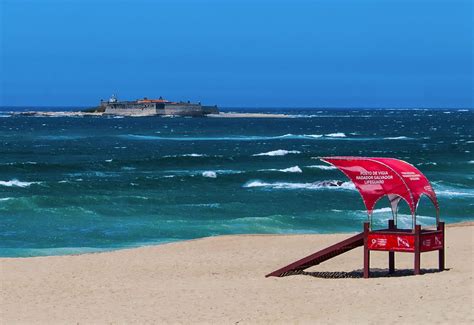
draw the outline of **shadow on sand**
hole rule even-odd
[[[313,277],[327,279],[354,278],[363,278],[363,269],[346,272],[310,272],[302,271],[288,272],[283,276],[300,275],[311,276]],[[396,277],[413,276],[414,274],[412,269],[403,269],[395,270],[395,273],[390,274],[388,269],[372,268],[370,272],[370,277],[373,278]],[[437,273],[444,272],[437,269],[421,269],[421,275],[426,274]],[[443,271],[448,271],[451,269],[446,269]]]

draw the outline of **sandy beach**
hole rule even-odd
[[[413,267],[413,255],[400,253],[396,256],[398,276],[386,277],[387,253],[372,253],[372,270],[382,269],[371,279],[353,278],[324,278],[313,272],[348,272],[362,269],[362,247],[307,270],[311,273],[280,278],[265,278],[264,275],[299,258],[346,238],[349,234],[319,235],[250,235],[214,237],[150,247],[84,255],[23,258],[0,258],[1,273],[0,318],[2,324],[113,323],[222,323],[227,324],[264,323],[429,323],[472,324],[474,320],[473,305],[473,265],[474,223],[449,225],[447,232],[446,272],[436,272],[437,253],[423,253],[422,258],[423,275],[415,276],[399,276]]]

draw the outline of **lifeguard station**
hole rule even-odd
[[[353,183],[361,195],[367,210],[368,220],[363,226],[363,232],[279,269],[267,275],[279,277],[297,273],[360,246],[364,246],[364,278],[370,278],[370,251],[388,251],[389,273],[393,273],[395,269],[395,252],[414,253],[414,274],[420,274],[421,253],[439,250],[439,271],[444,270],[445,240],[444,222],[439,221],[439,207],[435,192],[426,177],[414,166],[404,161],[391,158],[345,157],[323,157],[322,160],[334,166],[343,172]],[[436,208],[436,229],[423,229],[416,222],[416,209],[423,194],[427,196]],[[372,224],[373,210],[378,200],[385,196],[389,199],[393,219],[389,220],[387,229],[372,230]],[[412,216],[412,229],[401,229],[397,227],[397,218],[398,206],[402,199],[409,205]]]

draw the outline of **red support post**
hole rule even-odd
[[[393,274],[395,271],[395,252],[391,251],[389,251],[389,274]],[[388,221],[388,228],[391,229],[395,229],[394,220],[392,219]]]
[[[442,249],[439,250],[439,271],[443,271],[445,268],[445,242],[446,238],[445,237],[445,223],[443,222],[439,222],[437,228],[437,230],[442,230],[443,242],[442,246],[443,245]]]
[[[364,278],[369,278],[370,274],[370,252],[368,248],[368,240],[369,228],[369,224],[368,222],[364,222],[364,232],[363,230],[364,236]]]
[[[420,241],[421,229],[421,225],[415,225],[415,235],[414,233],[415,239],[415,247],[414,256],[415,254],[414,261],[414,274],[419,276],[420,272],[420,260],[421,256]]]

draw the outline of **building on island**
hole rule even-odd
[[[205,116],[209,114],[218,114],[219,110],[217,106],[204,106],[200,103],[182,102],[173,102],[162,98],[156,99],[151,99],[145,98],[133,101],[119,101],[114,94],[108,101],[101,100],[99,107],[97,109],[98,112],[102,112],[107,115],[143,116],[165,115],[174,116]]]

